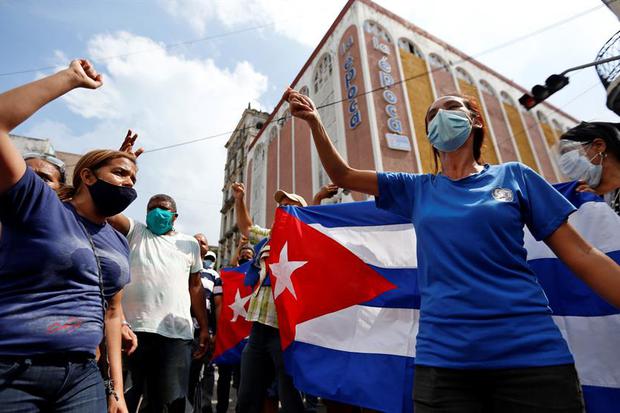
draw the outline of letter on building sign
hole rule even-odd
[[[409,140],[406,136],[402,135],[388,133],[385,135],[389,148],[398,150],[407,151],[411,151],[411,146]]]
[[[381,87],[390,87],[394,85],[394,80],[391,74],[381,71],[379,73],[380,79],[380,83]]]
[[[393,91],[389,90],[385,90],[383,93],[383,97],[386,102],[393,105],[397,103],[398,101],[396,94]]]
[[[395,105],[390,104],[385,107],[385,109],[387,114],[390,118],[394,117],[398,117],[398,114],[397,109]]]
[[[377,36],[373,36],[372,41],[373,47],[378,50],[387,55],[391,54],[390,53],[390,51],[389,46],[385,44],[380,42],[379,38]]]
[[[349,37],[344,44],[343,42],[341,53],[343,55],[345,55],[348,50],[350,49],[353,44],[353,38],[354,37],[350,36]]]
[[[391,73],[392,69],[390,64],[386,56],[383,56],[379,61],[378,63],[380,70],[387,73]]]
[[[395,117],[392,117],[388,119],[388,129],[393,132],[398,134],[402,134],[403,130],[402,129],[402,124],[399,118]]]
[[[357,127],[362,122],[361,115],[359,111],[357,111],[353,113],[350,119],[349,124],[350,128],[353,129]]]

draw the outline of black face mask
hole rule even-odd
[[[99,213],[107,217],[113,216],[123,211],[136,199],[137,195],[136,191],[132,188],[114,185],[100,179],[99,179],[92,185],[87,187],[90,193],[96,208]]]
[[[238,260],[238,264],[241,265],[246,263],[247,262],[252,261],[249,259],[241,258]]]

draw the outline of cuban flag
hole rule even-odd
[[[544,289],[554,313],[553,318],[568,343],[573,354],[583,390],[587,413],[608,413],[620,411],[620,311],[604,301],[566,267],[543,242],[537,242],[526,230],[525,243],[528,254],[528,262],[537,275],[539,281]],[[612,258],[615,262],[620,263],[620,217],[597,195],[590,193],[575,193],[576,182],[554,185],[578,210],[569,217],[569,221],[588,242]]]
[[[373,201],[302,208],[284,207],[277,210],[272,235],[269,263],[271,282],[275,300],[286,367],[299,390],[329,399],[385,412],[409,412],[413,410],[412,399],[416,336],[418,328],[420,299],[417,284],[416,239],[412,224],[398,216],[376,208]],[[554,318],[572,350],[583,387],[588,412],[613,412],[620,404],[620,312],[604,302],[570,272],[541,241],[537,243],[526,230],[528,258],[547,294],[555,314]],[[568,219],[588,241],[620,263],[620,218],[598,197],[588,194],[575,194],[573,184],[557,186],[579,210]]]
[[[239,364],[241,360],[241,354],[250,332],[251,327],[251,323],[246,320],[248,303],[252,293],[252,288],[244,283],[247,272],[251,263],[249,262],[238,267],[230,268],[222,268],[220,271],[223,292],[220,316],[217,322],[217,330],[215,348],[212,360],[218,364]]]

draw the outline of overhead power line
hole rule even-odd
[[[454,66],[471,61],[479,57],[507,47],[535,36],[549,30],[563,25],[595,11],[606,6],[602,4],[578,13],[526,34],[513,38],[513,39],[484,50],[472,56],[450,63],[450,66]],[[205,137],[203,137],[147,150],[143,153],[151,153],[174,148],[233,134],[248,129],[254,128],[254,126],[247,126]],[[421,77],[426,76],[443,69],[442,67],[437,67],[406,78],[395,81],[393,85],[405,83]],[[318,110],[349,101],[348,97],[327,103],[316,107]],[[383,91],[386,88],[381,87],[358,93],[357,97],[374,93],[379,91]],[[288,118],[284,116],[264,123],[263,128],[272,123],[284,121]],[[592,85],[583,94],[591,89],[596,85]],[[553,114],[561,109],[553,109]],[[614,2],[619,0],[611,0]]]
[[[184,46],[208,41],[233,35],[258,30],[263,29],[274,25],[277,23],[274,22],[265,24],[217,34],[190,40],[173,43],[165,43],[160,46],[147,49],[99,58],[95,61],[106,61],[141,54],[148,53],[159,50],[162,48],[168,50]],[[10,72],[0,73],[0,77],[31,73],[51,70],[55,70],[59,66],[45,66],[43,67],[14,71]]]

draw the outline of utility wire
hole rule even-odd
[[[106,61],[141,54],[147,53],[159,50],[163,47],[166,51],[172,49],[182,46],[208,41],[233,35],[266,28],[275,25],[276,21],[271,23],[265,24],[217,34],[195,39],[174,43],[168,43],[156,48],[153,48],[130,52],[123,54],[109,56],[96,59],[96,61]],[[0,77],[44,71],[53,70],[57,69],[58,66],[46,66],[33,69],[29,69],[10,72],[0,73]]]
[[[472,56],[450,63],[450,66],[455,66],[473,60],[478,57],[507,47],[574,20],[584,16],[605,6],[604,3],[576,14],[524,35],[515,38],[511,40],[482,51]],[[174,148],[229,135],[249,129],[254,128],[254,126],[246,126],[232,130],[204,137],[181,142],[175,144],[159,147],[144,151],[144,153],[151,153]],[[392,86],[408,82],[446,68],[441,66],[420,73],[412,76],[395,81]],[[348,97],[328,103],[315,107],[318,110],[351,100]],[[358,94],[355,98],[366,95],[385,90],[385,87],[378,87]],[[263,128],[274,122],[286,121],[291,115],[273,119],[263,124]],[[552,113],[556,112],[561,109],[553,109]],[[620,0],[613,0],[609,3],[615,2]],[[595,85],[586,90],[586,92],[595,86]]]

